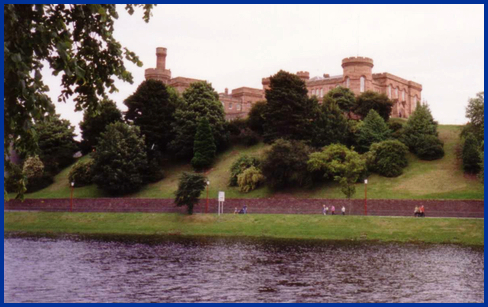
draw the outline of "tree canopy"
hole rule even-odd
[[[343,87],[339,86],[339,87],[334,88],[327,92],[327,93],[324,97],[324,105],[326,101],[334,101],[340,109],[344,112],[348,114],[353,111],[356,104],[356,99],[354,93],[350,89]]]
[[[429,105],[424,104],[417,107],[415,111],[411,115],[407,122],[404,126],[403,135],[403,141],[409,148],[412,152],[417,153],[416,148],[419,148],[419,143],[423,135],[432,135],[436,137],[438,136],[437,127],[437,123],[434,119],[428,106]]]
[[[378,142],[384,141],[390,137],[391,132],[385,122],[375,110],[370,110],[368,114],[364,120],[360,128],[358,137],[357,141],[358,147],[358,151],[362,153],[367,152],[372,144]]]
[[[189,173],[184,171],[181,176],[179,181],[178,188],[175,194],[175,204],[179,207],[183,206],[187,206],[188,214],[192,215],[194,206],[198,203],[200,195],[207,185],[207,178],[200,174]]]
[[[216,152],[216,148],[212,130],[208,121],[206,118],[202,117],[198,124],[194,142],[194,155],[191,161],[192,166],[196,170],[201,170],[209,168],[212,164],[215,157]]]
[[[470,98],[468,105],[466,108],[466,116],[469,120],[469,122],[463,131],[463,136],[469,133],[473,133],[479,143],[484,140],[484,92],[478,92],[475,98]]]
[[[317,117],[314,121],[314,126],[315,130],[312,140],[313,140],[312,144],[316,147],[321,147],[335,143],[341,143],[343,144],[347,142],[349,131],[349,125],[346,117],[345,117],[343,112],[339,107],[334,100],[326,100],[325,98],[323,104],[318,108]]]
[[[354,109],[354,113],[361,116],[363,119],[367,116],[370,110],[374,110],[382,117],[385,122],[389,119],[392,110],[393,102],[385,94],[372,91],[367,91],[359,95],[356,99],[356,105]]]

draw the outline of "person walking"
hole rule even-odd
[[[238,214],[238,212],[239,212],[237,207],[235,207],[234,214]]]
[[[414,217],[418,217],[420,213],[419,208],[418,206],[415,206],[414,213]]]
[[[247,205],[245,205],[243,206],[244,214],[247,214]]]
[[[323,205],[323,207],[322,211],[323,215],[327,215],[326,205]]]
[[[425,209],[423,205],[421,205],[421,207],[419,209],[420,215],[421,217],[425,217]]]
[[[346,209],[345,206],[342,206],[341,212],[342,210],[342,215],[346,215],[345,214]]]
[[[331,215],[335,215],[335,207],[334,204],[331,208]]]

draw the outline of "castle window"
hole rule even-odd
[[[392,94],[391,91],[391,85],[388,85],[388,98],[392,99],[390,98],[392,98],[391,95]]]
[[[323,88],[321,88],[320,91],[320,97],[323,97]]]
[[[362,77],[360,77],[360,92],[364,92],[365,90],[365,79],[362,75]]]
[[[398,93],[398,88],[395,88],[395,98],[399,98]]]
[[[405,90],[402,90],[402,101],[405,101]]]
[[[229,109],[232,109],[232,103],[229,103]]]
[[[413,104],[415,108],[417,105],[417,98],[415,95],[413,98]]]
[[[241,109],[241,105],[242,104],[238,103],[236,109],[237,107],[237,111],[240,111]]]
[[[346,80],[346,88],[349,88],[350,86],[350,80],[348,77]]]

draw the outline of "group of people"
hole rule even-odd
[[[247,205],[244,205],[241,210],[238,210],[237,206],[236,208],[235,206],[234,214],[247,214]]]
[[[414,216],[417,217],[425,217],[425,209],[423,205],[419,206],[421,207],[416,206],[414,210]]]
[[[327,215],[329,212],[329,207],[325,205],[323,205],[323,209],[322,211],[323,215]],[[335,207],[333,204],[330,209],[331,215],[335,215]],[[345,206],[342,206],[341,211],[343,216],[344,215],[345,215],[346,210]]]

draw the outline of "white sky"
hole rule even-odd
[[[474,97],[477,92],[484,91],[484,5],[157,5],[149,23],[143,22],[141,9],[130,17],[120,5],[118,9],[120,17],[116,23],[114,36],[126,47],[135,52],[145,64],[141,68],[129,63],[125,65],[134,77],[134,84],[116,82],[120,92],[110,96],[117,104],[120,109],[125,110],[123,100],[133,93],[144,78],[144,69],[156,67],[155,47],[168,47],[166,68],[172,70],[172,77],[180,76],[208,80],[218,92],[243,86],[262,88],[261,78],[269,76],[281,69],[294,73],[301,70],[310,72],[311,77],[327,73],[331,75],[342,74],[341,59],[351,56],[365,56],[374,59],[373,73],[387,72],[423,84],[422,98],[428,102],[436,120],[443,124],[466,124],[465,109],[469,97]],[[82,117],[82,112],[74,112],[74,103],[56,103],[57,112],[77,126]],[[60,92],[58,79],[45,75],[54,102]]]

